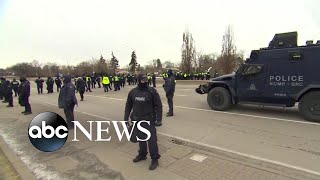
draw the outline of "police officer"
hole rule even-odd
[[[167,116],[173,116],[173,98],[175,90],[175,78],[174,78],[172,70],[168,70],[168,78],[165,79],[164,90],[166,93],[166,95],[169,107],[169,113],[168,111]]]
[[[95,89],[96,87],[95,88],[96,84],[96,74],[94,73],[91,78],[91,82],[92,80],[91,85],[92,85],[92,89]]]
[[[9,80],[7,80],[6,83],[7,88],[6,89],[6,98],[9,104],[7,107],[13,107],[13,94],[12,90],[13,90],[12,86]]]
[[[153,72],[152,77],[153,88],[154,87],[156,87],[156,76]]]
[[[147,75],[148,82],[148,86],[152,86],[151,85],[152,78],[149,73]]]
[[[109,91],[110,81],[108,74],[107,74],[103,76],[102,81],[103,86],[104,90],[104,92],[108,92]]]
[[[1,77],[0,80],[0,100],[3,100],[4,93],[4,89],[3,89],[5,82],[3,77]]]
[[[7,81],[5,78],[4,81],[2,83],[2,91],[4,99],[2,102],[4,103],[8,103],[9,102],[8,99],[7,94],[7,90],[8,86]]]
[[[30,83],[25,77],[21,77],[20,79],[21,83],[21,87],[19,95],[19,103],[20,105],[25,107],[25,111],[22,112],[22,114],[27,115],[32,114],[31,107],[30,102],[29,104],[30,88]]]
[[[11,81],[11,86],[15,94],[15,97],[17,97],[18,93],[19,82],[14,78],[13,79],[12,83]]]
[[[120,90],[120,86],[119,81],[120,81],[119,76],[115,74],[113,77],[114,89],[114,91]]]
[[[48,94],[51,93],[53,93],[54,79],[53,81],[52,77],[48,77],[47,81],[46,82]]]
[[[153,88],[148,86],[148,80],[146,75],[139,74],[138,79],[138,87],[134,88],[129,92],[126,104],[125,109],[124,121],[128,122],[129,114],[131,121],[139,121],[143,120],[150,121],[150,125],[145,123],[141,124],[144,128],[148,129],[151,134],[151,136],[148,142],[149,151],[152,161],[149,167],[150,171],[156,169],[159,164],[158,160],[161,156],[159,154],[157,140],[157,135],[155,126],[162,126],[162,105],[160,97],[157,91]],[[139,145],[139,149],[138,154],[133,160],[133,162],[138,162],[146,159],[147,151],[147,142],[145,141],[141,142],[140,140]],[[146,138],[146,136],[143,137],[142,132],[138,132],[139,139]]]
[[[58,75],[55,79],[55,82],[57,87],[57,91],[58,93],[61,88],[62,82],[60,78],[59,77]]]
[[[85,81],[80,77],[78,77],[76,83],[77,81],[76,85],[76,89],[78,93],[79,92],[81,99],[80,101],[83,101],[84,97],[85,89],[86,91],[86,86],[87,86]]]
[[[86,77],[87,90],[85,91],[89,92],[87,91],[92,92],[91,89],[91,81],[92,81],[90,76],[89,75],[87,76]]]
[[[64,83],[59,94],[58,102],[59,108],[64,109],[64,111],[69,129],[73,129],[73,125],[72,121],[74,121],[74,106],[77,105],[78,107],[78,103],[75,94],[75,86],[72,84],[70,75],[65,75],[64,78],[63,83]]]
[[[101,88],[101,77],[102,76],[98,75],[97,74],[96,81],[98,85],[98,88]]]
[[[42,93],[41,94],[44,92],[43,91],[43,87],[44,79],[43,81],[39,75],[38,79],[35,80],[35,82],[37,86],[38,94]]]

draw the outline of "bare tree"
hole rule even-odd
[[[181,67],[183,71],[187,73],[191,73],[192,69],[192,63],[194,63],[194,60],[196,57],[195,41],[194,40],[191,33],[187,30],[183,33],[183,38],[182,53]]]
[[[236,47],[234,43],[234,37],[232,28],[229,24],[226,29],[224,36],[223,34],[222,49],[221,55],[218,59],[218,65],[221,73],[224,74],[228,74],[233,72],[236,68],[236,61],[237,57],[236,56]]]

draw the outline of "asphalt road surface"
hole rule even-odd
[[[196,88],[198,83],[184,83],[178,81],[174,98],[174,117],[163,117],[163,125],[158,131],[160,134],[181,139],[204,146],[218,149],[261,161],[270,162],[309,173],[320,175],[320,124],[305,121],[298,113],[297,107],[285,109],[281,108],[238,105],[228,112],[220,112],[211,110],[206,101],[207,96],[197,94],[194,89]],[[128,92],[135,86],[126,86],[118,92],[112,91],[104,93],[102,88],[93,89],[93,92],[85,93],[85,101],[80,101],[79,93],[77,96],[79,102],[79,106],[75,108],[76,111],[88,116],[113,120],[123,120],[125,104]],[[31,82],[32,86],[31,105],[34,102],[57,107],[58,94],[56,92],[52,94],[45,94],[38,95],[35,88],[35,83]],[[168,109],[166,98],[161,84],[157,84],[157,89],[161,97],[164,107],[164,116]]]

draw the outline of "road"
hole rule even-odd
[[[163,117],[163,126],[157,131],[162,135],[183,140],[187,142],[200,145],[203,147],[218,149],[222,151],[253,159],[257,161],[272,163],[308,173],[320,175],[320,124],[305,121],[299,114],[296,107],[288,109],[251,106],[240,105],[227,112],[222,112],[212,111],[207,104],[206,99],[206,95],[199,95],[194,90],[197,85],[187,84],[178,81],[174,98],[174,117]],[[127,86],[120,91],[104,93],[102,89],[93,89],[93,92],[85,93],[85,101],[79,102],[79,106],[76,111],[94,118],[101,118],[111,120],[123,120],[123,115],[127,94],[133,86]],[[31,103],[39,103],[45,105],[50,112],[50,106],[56,108],[57,104],[57,93],[37,95],[35,87],[33,82],[33,86],[31,99]],[[160,94],[164,107],[164,115],[168,108],[163,89],[159,83],[157,89]],[[75,119],[79,118],[78,114]],[[77,96],[79,100],[79,94]]]

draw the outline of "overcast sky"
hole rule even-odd
[[[267,46],[275,33],[294,31],[298,31],[298,42],[301,46],[307,40],[315,40],[320,39],[320,0],[270,0],[266,1],[254,0],[237,0],[233,1],[223,0],[219,1],[209,0],[120,0],[7,0],[0,0],[0,67],[4,68],[19,62],[30,62],[37,58],[41,63],[52,62],[74,65],[82,61],[100,57],[100,54],[109,59],[112,51],[119,60],[121,66],[128,65],[131,53],[134,49],[137,55],[138,63],[144,64],[153,59],[159,58],[163,61],[170,60],[179,63],[181,56],[182,34],[186,28],[192,33],[198,50],[204,53],[220,53],[222,37],[226,27],[229,23],[233,26],[236,46],[240,50],[244,50],[247,57],[251,49],[256,49]]]

